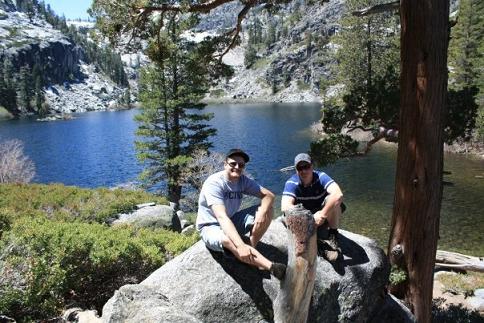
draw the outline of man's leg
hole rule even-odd
[[[284,264],[274,263],[269,260],[253,247],[249,245],[247,245],[250,250],[252,256],[247,260],[242,259],[237,249],[231,240],[226,236],[218,225],[204,227],[201,231],[201,236],[207,247],[208,248],[215,251],[224,252],[224,248],[233,253],[238,260],[258,268],[258,269],[271,271],[270,272],[279,279],[283,279],[285,274],[286,267]]]
[[[340,204],[334,206],[328,213],[327,221],[330,229],[336,229],[339,227],[339,223],[342,212],[342,209]]]

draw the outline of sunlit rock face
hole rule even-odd
[[[273,322],[275,302],[280,286],[280,281],[266,272],[255,269],[223,255],[209,252],[201,241],[171,261],[170,261],[153,273],[139,285],[126,285],[105,305],[102,315],[103,322],[114,322],[118,320],[129,322],[149,321],[155,314],[172,313],[175,318],[184,315],[192,321],[211,322]],[[383,304],[385,286],[388,280],[389,266],[384,253],[374,241],[363,236],[340,230],[341,244],[344,257],[336,264],[332,265],[322,258],[317,258],[316,280],[307,322],[366,322],[370,320],[377,309]],[[274,261],[287,263],[287,228],[280,222],[274,220],[258,247],[265,256]]]

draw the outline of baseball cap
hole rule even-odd
[[[310,164],[312,163],[311,157],[306,153],[299,153],[295,158],[294,162],[294,166],[297,167],[297,165],[301,162],[306,162]]]
[[[226,158],[237,155],[242,157],[246,163],[249,162],[250,159],[247,153],[246,154],[243,150],[236,148],[229,150],[226,155]]]

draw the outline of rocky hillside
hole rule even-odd
[[[274,13],[270,13],[262,8],[255,8],[245,21],[244,26],[241,45],[230,51],[224,58],[224,62],[234,68],[235,72],[233,77],[213,88],[207,100],[220,102],[247,101],[259,102],[263,101],[278,102],[310,102],[319,101],[319,84],[321,78],[326,78],[331,74],[330,65],[335,62],[329,62],[327,53],[333,49],[327,39],[338,30],[338,22],[344,11],[344,0],[338,0],[323,4],[319,3],[309,4],[309,1],[295,1],[288,4]],[[236,20],[236,15],[240,8],[236,6],[224,8],[206,23],[201,24],[199,28],[220,31],[220,27],[224,28],[233,27]],[[247,50],[251,45],[251,32],[254,28],[261,29],[263,41],[252,45],[256,50],[256,60],[248,69],[244,62]],[[269,33],[271,29],[275,30],[272,41],[268,41]]]
[[[101,110],[115,107],[119,97],[126,91],[117,85],[99,71],[97,67],[85,63],[86,59],[86,53],[84,49],[42,18],[38,12],[31,14],[20,12],[10,0],[0,0],[0,59],[2,63],[3,75],[9,75],[11,70],[16,75],[11,78],[19,87],[21,76],[19,71],[24,67],[30,74],[30,84],[35,84],[34,69],[41,75],[46,109],[43,114],[56,113],[82,112],[89,110]],[[5,106],[11,115],[19,116],[40,113],[39,108],[32,104],[26,106],[19,101],[19,93],[17,93],[17,104],[13,104],[16,108]],[[28,90],[33,91],[33,86]]]

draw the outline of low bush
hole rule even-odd
[[[102,224],[52,221],[40,218],[31,219],[24,218],[15,222],[9,231],[5,232],[0,244],[2,264],[0,271],[0,312],[21,321],[44,319],[58,315],[63,308],[77,306],[84,308],[94,308],[99,311],[115,290],[127,283],[137,283],[165,262],[167,258],[171,258],[189,247],[199,238],[195,235],[187,236],[164,230],[136,229],[126,226],[112,228]]]
[[[161,229],[136,228],[128,226],[109,227],[106,223],[117,214],[132,211],[137,204],[151,202],[166,204],[166,199],[141,191],[133,191],[101,189],[90,190],[56,184],[52,185],[0,184],[0,313],[15,318],[18,322],[37,321],[58,316],[64,308],[77,306],[87,309],[95,309],[99,311],[115,290],[128,283],[138,283],[167,260],[182,252],[198,240],[198,234],[187,236]]]
[[[143,191],[130,191],[118,189],[113,190],[102,188],[92,190],[58,184],[47,185],[39,184],[0,184],[0,209],[7,207],[20,217],[26,214],[32,214],[43,215],[50,219],[69,221],[80,221],[104,223],[119,213],[124,213],[132,211],[137,204],[148,202],[155,202],[159,204],[169,204],[166,198],[152,195]]]

